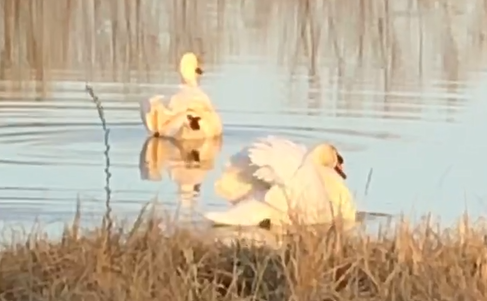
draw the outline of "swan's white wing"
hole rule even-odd
[[[265,196],[265,202],[280,210],[291,214],[294,212],[302,218],[305,218],[302,222],[311,223],[315,223],[306,220],[316,219],[312,216],[318,211],[322,209],[327,202],[327,195],[317,169],[321,168],[314,165],[312,161],[305,161],[298,168],[295,174],[287,181],[285,186],[279,185],[274,185]],[[329,213],[329,208],[325,211]]]
[[[302,163],[307,151],[306,147],[303,145],[295,143],[284,138],[272,136],[269,136],[251,145],[249,149],[249,157],[253,165],[257,166],[258,168],[254,173],[254,177],[272,184],[276,183],[283,184],[290,180]]]
[[[164,136],[171,137],[176,137],[183,127],[187,125],[188,121],[187,119],[187,115],[184,113],[179,113],[175,115],[167,115],[164,117],[169,119],[169,121],[163,122],[161,122],[159,126],[159,130]]]
[[[155,95],[148,99],[144,99],[139,102],[139,110],[141,119],[145,127],[149,132],[154,133],[158,131],[158,114],[157,110],[160,105],[161,107],[164,96],[162,95]]]
[[[253,176],[253,174],[257,167],[252,165],[249,157],[249,147],[244,147],[243,149],[231,156],[226,164],[221,176],[217,180],[214,187],[217,195],[230,201],[231,202],[235,202],[240,200],[254,192],[254,190],[268,190],[268,185]]]

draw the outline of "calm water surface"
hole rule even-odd
[[[279,135],[308,144],[326,141],[333,142],[344,155],[349,187],[356,194],[359,210],[416,216],[431,212],[447,222],[451,222],[466,210],[476,217],[486,212],[487,144],[483,134],[487,128],[484,118],[487,114],[487,75],[480,66],[464,71],[461,77],[444,76],[434,66],[426,70],[423,79],[406,77],[393,78],[385,90],[383,70],[371,67],[358,76],[340,75],[324,59],[312,71],[304,63],[291,70],[277,63],[271,53],[247,48],[236,53],[228,51],[217,64],[206,63],[201,85],[211,97],[224,122],[223,140],[193,146],[204,158],[204,165],[199,168],[182,162],[180,158],[189,155],[167,142],[149,139],[139,119],[138,101],[155,93],[170,95],[177,87],[178,79],[175,67],[164,73],[164,80],[157,84],[135,85],[138,89],[127,92],[123,84],[95,82],[93,86],[103,103],[110,134],[110,183],[113,211],[121,218],[135,216],[143,204],[156,198],[173,211],[179,206],[184,212],[223,208],[229,205],[214,194],[213,185],[228,157],[256,138],[270,134]],[[4,91],[0,105],[0,169],[0,218],[3,223],[26,223],[38,218],[45,223],[59,226],[58,222],[71,220],[79,198],[86,218],[98,218],[105,210],[105,166],[103,134],[94,104],[84,90],[85,82],[68,79],[54,83],[52,96],[39,100],[10,96]],[[195,184],[201,184],[199,193],[192,191]]]

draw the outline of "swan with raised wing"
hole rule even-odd
[[[245,147],[235,154],[231,156],[226,164],[220,177],[215,181],[214,185],[215,193],[219,196],[234,204],[248,197],[253,194],[260,194],[269,190],[272,184],[255,177],[254,174],[259,167],[252,163],[249,152],[253,145]],[[327,144],[323,144],[322,161],[322,165],[333,168],[344,180],[347,177],[343,170],[343,166],[344,161],[342,156],[338,152],[334,146]],[[274,137],[272,139],[280,139],[288,141],[286,138]]]
[[[327,143],[321,143],[309,149],[302,145],[280,137],[269,136],[255,142],[232,157],[222,176],[217,182],[215,187],[218,194],[236,204],[227,211],[221,212],[208,212],[204,214],[206,218],[218,224],[249,226],[255,226],[267,219],[274,225],[282,225],[297,222],[305,224],[328,224],[338,217],[347,221],[355,221],[356,209],[352,196],[344,181],[345,175],[342,167],[343,159],[334,146]]]
[[[221,119],[215,110],[207,94],[200,89],[198,85],[198,78],[203,72],[199,65],[198,59],[194,53],[188,52],[183,55],[180,62],[180,72],[183,82],[180,86],[180,90],[176,94],[172,96],[167,106],[163,95],[156,95],[140,102],[140,112],[143,123],[149,133],[153,136],[158,137],[160,136],[173,138],[178,140],[185,139],[202,139],[220,136],[222,133],[222,126]]]

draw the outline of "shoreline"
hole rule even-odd
[[[240,244],[230,246],[209,241],[201,234],[174,227],[172,235],[163,232],[159,226],[161,220],[141,216],[132,226],[122,229],[117,224],[102,223],[94,230],[84,233],[75,220],[59,239],[49,240],[37,235],[10,245],[0,251],[0,299],[7,300],[66,300],[85,300],[96,295],[99,300],[160,300],[165,297],[174,300],[246,300],[252,297],[262,300],[336,300],[338,296],[348,300],[443,299],[454,295],[476,301],[485,291],[487,256],[484,239],[487,234],[487,228],[469,224],[465,217],[458,227],[438,231],[437,227],[426,222],[413,228],[405,222],[375,235],[349,235],[331,231],[329,235],[315,234],[306,230],[298,231],[279,248]]]

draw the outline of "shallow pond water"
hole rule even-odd
[[[322,140],[333,142],[344,156],[349,186],[356,196],[359,209],[364,211],[417,216],[431,212],[450,223],[467,209],[474,216],[482,215],[485,210],[487,167],[487,143],[482,134],[487,126],[483,120],[487,113],[486,88],[487,75],[479,62],[474,68],[463,67],[462,76],[444,76],[445,70],[433,65],[425,68],[421,79],[410,76],[392,78],[385,88],[383,69],[372,66],[362,66],[358,76],[339,73],[326,55],[322,57],[322,62],[312,66],[302,62],[291,68],[277,62],[271,51],[243,47],[238,50],[221,51],[218,62],[206,62],[201,85],[210,96],[221,114],[224,125],[223,139],[196,146],[206,157],[203,168],[194,168],[178,161],[184,154],[175,146],[161,140],[149,139],[139,119],[138,101],[155,93],[169,95],[176,89],[178,80],[175,68],[153,73],[153,78],[164,78],[162,82],[130,85],[113,82],[92,82],[93,87],[104,105],[107,125],[110,130],[109,142],[111,207],[120,218],[136,215],[144,203],[156,198],[167,208],[198,212],[229,205],[214,194],[213,185],[228,157],[256,138],[270,134],[283,136],[310,145]],[[85,81],[71,79],[80,71],[70,71],[66,78],[52,83],[52,94],[42,99],[34,99],[6,91],[7,81],[1,83],[2,99],[0,103],[0,218],[4,224],[31,221],[37,217],[45,223],[54,224],[72,219],[78,198],[85,217],[99,217],[105,211],[106,183],[103,133],[95,106],[85,91]],[[200,193],[193,192],[193,186],[201,183]],[[235,35],[222,34],[222,39],[232,39]],[[241,34],[242,38],[249,43],[253,38]],[[409,64],[405,64],[402,72],[407,75]]]

